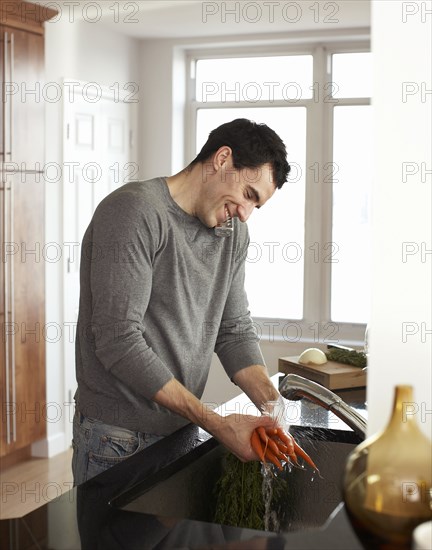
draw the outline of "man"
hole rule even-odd
[[[269,379],[249,313],[244,287],[244,272],[248,241],[246,221],[254,208],[260,208],[286,180],[290,169],[284,144],[272,129],[244,119],[237,119],[212,131],[201,152],[189,166],[171,177],[127,184],[106,197],[97,208],[84,237],[82,248],[80,309],[77,329],[76,366],[78,386],[74,421],[73,460],[74,482],[79,484],[189,422],[197,424],[213,435],[243,461],[258,459],[250,444],[251,431],[258,425],[269,425],[271,418],[242,415],[220,416],[200,401],[206,382],[213,352],[217,353],[228,375],[260,409],[269,401],[280,397]]]

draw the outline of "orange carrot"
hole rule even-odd
[[[253,430],[251,438],[251,444],[253,449],[258,456],[261,462],[266,463],[266,459],[275,465],[281,472],[283,469],[281,462],[291,462],[299,467],[298,456],[304,460],[315,470],[320,474],[319,470],[311,458],[295,440],[291,434],[287,433],[281,428],[266,428],[259,426]]]
[[[274,453],[275,455],[280,461],[289,462],[289,457],[283,452],[279,449],[277,453]]]
[[[295,454],[298,455],[302,458],[315,470],[319,473],[319,470],[313,461],[310,457],[298,444],[294,439],[294,444]]]
[[[284,453],[286,454],[288,451],[288,447],[277,438],[275,437],[271,438],[274,440],[280,450]]]
[[[288,455],[289,459],[296,465],[299,466],[298,460],[296,455],[293,451],[293,453]]]
[[[288,447],[288,454],[292,454],[294,451],[294,439],[291,435],[291,434],[286,433],[282,428],[278,428],[277,431],[277,435],[282,442]]]
[[[264,455],[266,451],[267,450],[269,437],[267,435],[263,426],[259,426],[256,430],[260,438],[264,444]]]
[[[274,439],[276,442],[279,449],[279,452],[284,456],[283,461],[284,459],[287,463],[288,462],[290,458],[292,462],[297,465],[298,463],[297,458],[293,450],[290,452],[291,450],[283,443],[278,439]],[[278,455],[275,455],[281,458],[283,458]],[[292,448],[294,448],[294,445],[292,445]]]
[[[251,445],[254,451],[258,456],[261,462],[265,463],[266,461],[264,454],[264,452],[260,438],[256,430],[253,430],[251,438]]]
[[[281,471],[283,471],[283,468],[278,458],[274,455],[270,449],[267,449],[265,455],[267,459],[271,462]]]
[[[263,441],[266,445],[269,438],[263,426],[260,426],[256,428],[256,430],[258,433],[262,441]]]
[[[267,442],[268,446],[269,449],[277,456],[280,451],[281,453],[281,451],[277,442],[271,438],[268,438]]]

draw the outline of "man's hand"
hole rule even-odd
[[[253,430],[259,426],[272,427],[276,424],[270,417],[248,415],[232,414],[224,417],[217,423],[212,434],[230,451],[242,461],[245,462],[252,460],[258,460],[259,458],[251,446],[251,438]]]
[[[175,379],[172,379],[154,395],[153,400],[159,404],[184,417],[210,433],[242,461],[259,460],[252,448],[250,441],[253,430],[259,426],[269,427],[274,425],[274,420],[267,416],[260,416],[233,414],[224,417],[218,414],[204,404]]]

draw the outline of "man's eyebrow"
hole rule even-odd
[[[248,188],[252,195],[254,200],[257,204],[256,208],[258,209],[262,206],[258,203],[260,203],[260,196],[258,191],[253,187],[249,185]]]

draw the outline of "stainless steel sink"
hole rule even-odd
[[[110,504],[125,511],[149,514],[165,517],[179,518],[213,522],[215,506],[215,486],[222,470],[222,460],[227,450],[211,437],[192,452],[150,476],[113,500]],[[361,440],[356,434],[350,431],[334,430],[323,428],[299,428],[291,429],[295,438],[314,460],[320,469],[322,478],[313,473],[309,467],[302,469],[295,468],[282,474],[287,480],[280,531],[286,532],[322,526],[342,500],[342,477],[347,456]]]

